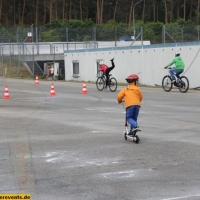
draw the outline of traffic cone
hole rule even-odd
[[[82,94],[88,94],[86,86],[86,83],[84,81],[82,89]]]
[[[4,99],[10,99],[9,93],[8,90],[8,86],[5,87]]]
[[[36,74],[36,77],[35,84],[39,84],[38,76]]]
[[[54,84],[52,83],[50,92],[50,96],[55,96],[56,94],[54,88]]]

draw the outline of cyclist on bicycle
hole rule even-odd
[[[112,65],[113,66],[109,67],[106,65],[105,65],[103,61],[101,61],[99,62],[100,66],[99,72],[100,71],[104,72],[103,73],[106,77],[106,85],[104,89],[107,89],[109,79],[109,75],[110,71],[114,69],[115,65],[114,62],[114,58],[113,58],[109,61],[111,61]]]
[[[171,83],[174,83],[175,81],[174,72],[178,78],[180,78],[179,76],[184,70],[185,65],[181,57],[180,58],[180,53],[178,52],[175,53],[175,58],[166,66],[164,67],[165,69],[174,64],[175,64],[175,68],[171,68],[169,72],[170,72],[170,74],[172,81]]]
[[[128,122],[131,126],[129,135],[131,135],[135,134],[134,132],[139,130],[139,126],[138,125],[137,120],[139,113],[139,111],[143,97],[142,93],[139,87],[138,88],[138,83],[139,77],[135,74],[130,74],[126,79],[126,80],[129,84],[128,87],[124,88],[118,93],[117,100],[119,104],[122,103],[123,98],[125,100],[126,114],[126,118]]]

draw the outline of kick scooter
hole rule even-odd
[[[138,131],[142,131],[140,130],[134,131],[133,135],[131,135],[129,134],[130,130],[129,132],[130,126],[126,118],[126,113],[125,116],[125,129],[123,135],[124,133],[124,137],[126,141],[127,139],[128,138],[137,144],[139,143],[140,139],[138,135],[137,134]],[[122,104],[125,110],[126,110],[124,105],[124,101],[122,101]]]
[[[134,131],[133,135],[129,135],[129,125],[127,121],[128,120],[125,120],[125,124],[124,137],[126,141],[127,139],[128,138],[137,144],[139,143],[140,139],[138,135],[137,134],[138,131],[142,131],[140,130]]]

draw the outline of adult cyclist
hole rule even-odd
[[[171,65],[175,64],[175,67],[170,69],[170,75],[172,80],[171,83],[174,83],[175,81],[175,79],[174,72],[178,78],[180,78],[179,76],[184,70],[185,65],[181,57],[180,58],[180,53],[178,52],[175,53],[175,58],[166,66],[164,67],[165,69],[170,67]]]
[[[106,87],[105,85],[104,89],[107,89],[109,79],[109,75],[110,71],[114,69],[115,68],[114,59],[113,57],[110,61],[111,61],[112,65],[113,66],[109,67],[105,64],[103,63],[105,62],[101,61],[99,62],[100,66],[99,72],[100,71],[104,72],[103,73],[106,77]]]

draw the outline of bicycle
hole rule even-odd
[[[101,91],[105,88],[106,84],[106,77],[107,76],[103,75],[99,77],[98,77],[96,82],[96,86],[99,91]],[[108,86],[110,90],[110,91],[115,92],[117,88],[117,81],[114,77],[110,77],[113,75],[111,74],[109,74],[109,77]]]
[[[165,89],[163,90],[167,92],[171,91],[171,90],[173,86],[174,85],[176,87],[178,87],[180,92],[185,93],[188,91],[189,87],[189,81],[187,77],[185,76],[180,76],[180,77],[179,79],[176,75],[176,73],[174,73],[175,79],[175,81],[173,85],[171,77],[172,76],[168,75],[164,76],[162,82],[162,88]],[[167,68],[170,69],[172,68]]]

